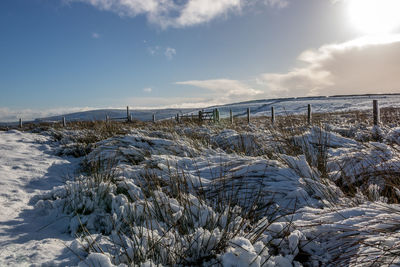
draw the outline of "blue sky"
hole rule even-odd
[[[351,6],[351,0],[174,0],[1,0],[0,8],[0,120],[12,120],[21,116],[30,117],[96,108],[121,107],[128,105],[134,108],[159,107],[192,107],[274,97],[381,92],[400,92],[398,85],[399,42],[397,21],[383,32],[369,32],[363,28],[362,16],[369,16],[357,10],[362,8],[362,4]],[[380,0],[393,9],[393,0]],[[354,18],[360,19],[359,25],[354,24]],[[382,16],[389,17],[384,9]]]

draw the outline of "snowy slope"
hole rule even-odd
[[[311,104],[314,112],[334,112],[372,109],[372,99],[378,99],[380,107],[396,107],[400,106],[400,95],[375,95],[373,96],[349,96],[327,97],[315,97],[293,98],[280,99],[260,100],[234,104],[230,104],[218,107],[221,113],[221,116],[225,117],[229,116],[229,110],[232,109],[234,116],[244,116],[246,113],[246,108],[250,108],[253,116],[270,115],[271,107],[275,108],[275,114],[279,115],[307,113],[307,104]]]

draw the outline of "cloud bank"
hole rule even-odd
[[[298,56],[298,64],[302,67],[295,67],[284,73],[264,73],[255,75],[251,81],[244,82],[237,80],[224,79],[184,81],[176,83],[180,85],[188,85],[209,90],[222,103],[248,100],[258,98],[317,96],[323,96],[349,94],[400,93],[400,35],[383,35],[365,37],[338,44],[324,45],[317,49],[306,50]]]
[[[59,108],[49,109],[16,109],[4,108],[0,107],[0,122],[16,122],[21,118],[25,121],[29,121],[38,118],[48,117],[50,116],[66,114],[71,113],[92,110],[96,108],[84,107]]]
[[[150,23],[158,25],[164,28],[172,27],[179,28],[191,26],[206,23],[219,17],[226,17],[232,13],[240,14],[244,6],[256,3],[261,3],[267,6],[278,8],[286,7],[288,4],[288,0],[188,0],[184,1],[172,0],[64,0],[65,3],[82,2],[94,6],[100,10],[113,12],[121,16],[130,17],[135,17],[139,15],[145,15]]]
[[[227,79],[215,79],[211,80],[194,80],[188,81],[176,82],[176,84],[181,85],[186,85],[198,87],[206,90],[205,94],[214,99],[213,103],[220,104],[229,103],[235,101],[241,101],[244,99],[254,99],[261,95],[263,91],[255,89],[243,82],[235,80]]]
[[[349,94],[378,93],[400,93],[400,35],[388,35],[386,36],[376,36],[366,37],[339,44],[335,44],[325,45],[316,50],[309,50],[305,51],[298,57],[299,63],[303,64],[303,67],[293,69],[286,73],[265,73],[258,76],[257,81],[258,85],[263,87],[265,91],[277,96],[297,96],[320,95]]]

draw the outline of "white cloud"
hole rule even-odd
[[[151,93],[152,92],[152,88],[148,87],[146,88],[144,88],[143,91],[147,93]]]
[[[136,97],[129,99],[124,99],[124,103],[129,102],[131,106],[135,109],[151,109],[158,108],[156,109],[171,108],[202,108],[223,103],[213,97],[206,96],[198,97],[170,97]]]
[[[99,39],[101,36],[99,33],[93,32],[91,35],[93,39]]]
[[[288,6],[289,5],[289,1],[287,0],[264,0],[264,3],[269,6],[279,8],[284,8]]]
[[[152,56],[156,56],[163,55],[169,60],[172,60],[173,58],[177,53],[176,49],[171,47],[165,47],[165,48],[161,46],[151,46],[147,47],[147,49],[148,53]]]
[[[308,50],[303,52],[297,59],[305,66],[300,68],[295,68],[286,73],[267,73],[259,75],[257,81],[259,85],[275,96],[296,96],[319,95],[349,94],[366,93],[391,93],[400,92],[400,85],[399,81],[400,73],[400,35],[388,35],[384,36],[374,36],[366,37],[339,44],[325,45],[316,50]]]
[[[194,80],[188,81],[176,82],[176,84],[183,85],[188,85],[193,86],[211,91],[208,96],[213,99],[219,104],[228,103],[234,101],[243,101],[253,99],[257,96],[259,97],[263,92],[255,89],[243,82],[237,80],[225,79],[214,79],[212,80]]]
[[[206,23],[219,17],[225,17],[231,13],[240,13],[244,6],[262,2],[271,7],[281,8],[287,6],[288,0],[188,0],[184,1],[164,0],[64,0],[65,3],[82,2],[91,5],[101,10],[110,11],[122,16],[134,17],[140,15],[145,15],[150,23],[158,25],[164,28],[173,27],[177,28],[184,27]]]
[[[169,47],[168,46],[165,50],[164,54],[168,60],[171,60],[176,54],[176,49]]]
[[[210,21],[215,18],[221,15],[225,15],[232,11],[239,11],[241,8],[241,3],[244,1],[238,0],[192,0],[187,2],[187,3],[181,11],[180,16],[177,17],[173,23],[179,26],[189,26],[199,24]]]
[[[152,47],[148,47],[147,50],[150,55],[154,56],[158,54],[159,54],[160,48],[159,46],[150,46]]]

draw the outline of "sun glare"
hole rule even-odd
[[[350,0],[349,7],[349,11],[350,19],[355,28],[360,31],[367,34],[380,34],[393,32],[397,28],[400,26],[400,0]]]

